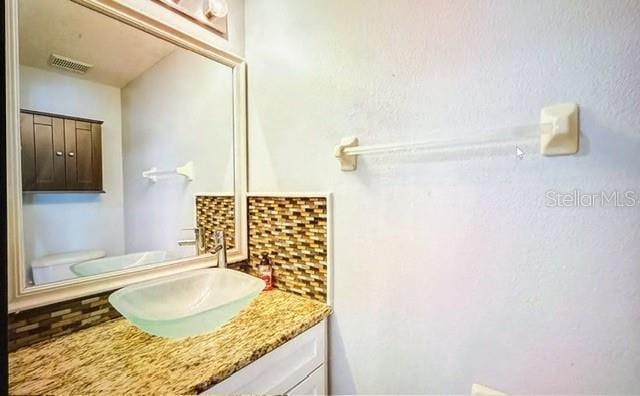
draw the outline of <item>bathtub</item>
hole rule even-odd
[[[71,271],[77,276],[88,276],[121,270],[144,265],[166,261],[172,259],[171,255],[165,251],[148,251],[146,252],[133,253],[119,256],[112,256],[76,263],[70,266]]]
[[[37,285],[57,282],[83,276],[95,275],[144,265],[154,263],[175,259],[172,254],[166,251],[148,251],[115,256],[105,256],[105,252],[101,250],[94,250],[90,251],[78,251],[54,254],[41,257],[32,261],[31,268],[33,279],[33,283]]]

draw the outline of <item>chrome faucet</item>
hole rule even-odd
[[[200,227],[193,227],[191,228],[185,228],[181,230],[186,231],[190,230],[194,231],[195,237],[194,239],[182,240],[178,240],[177,242],[179,246],[196,246],[196,255],[201,255],[205,253],[205,246],[203,236]]]
[[[219,268],[226,268],[227,264],[226,257],[226,247],[224,235],[224,231],[220,230],[214,230],[212,234],[214,245],[212,249],[209,253],[213,254],[217,254],[217,262]],[[201,255],[207,253],[202,230],[198,227],[191,228],[186,228],[182,230],[193,230],[195,235],[195,239],[189,240],[178,240],[177,242],[179,246],[196,246],[196,255]]]
[[[210,253],[214,254],[218,254],[217,255],[218,268],[227,268],[226,251],[226,245],[224,235],[224,231],[220,230],[215,230],[217,231],[213,231],[213,236],[214,246]]]

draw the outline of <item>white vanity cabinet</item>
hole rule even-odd
[[[326,359],[327,343],[327,331],[326,318],[323,321],[277,348],[235,373],[230,377],[205,391],[204,394],[258,394],[323,395],[327,393],[327,363]]]

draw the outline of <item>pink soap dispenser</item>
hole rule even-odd
[[[267,291],[273,289],[273,268],[272,263],[268,255],[265,252],[262,256],[259,267],[259,271],[262,279],[266,284],[263,290]]]

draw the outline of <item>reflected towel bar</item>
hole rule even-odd
[[[142,172],[142,177],[150,179],[153,183],[157,182],[160,178],[164,178],[176,175],[186,177],[188,181],[194,180],[194,166],[192,161],[190,161],[183,166],[174,169],[168,170],[159,170],[154,167],[148,170]]]
[[[540,153],[549,156],[575,154],[578,150],[578,137],[579,133],[578,116],[578,106],[573,103],[564,103],[543,108],[541,112],[540,123],[533,125],[494,129],[489,133],[477,133],[452,139],[437,139],[407,143],[397,143],[363,146],[359,146],[358,137],[346,137],[334,148],[334,154],[340,163],[342,171],[353,171],[357,169],[357,157],[361,155],[388,153],[419,150],[436,151],[476,148],[484,146],[511,143],[520,143],[533,139],[539,139],[540,145]]]

